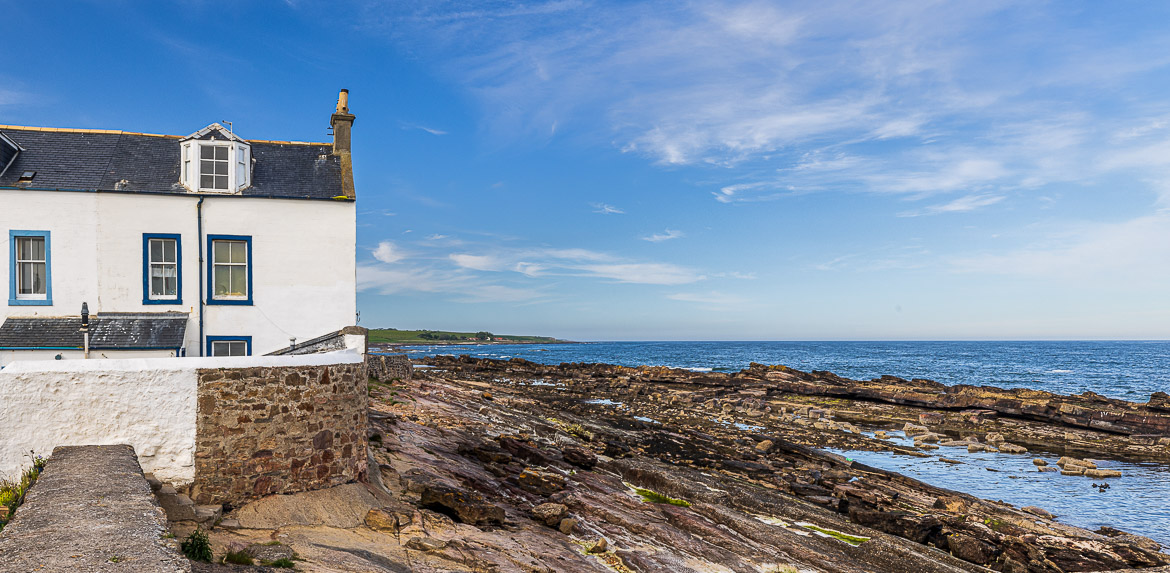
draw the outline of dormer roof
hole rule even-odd
[[[187,136],[180,139],[180,142],[191,140],[211,140],[234,141],[244,143],[248,142],[241,138],[225,127],[218,123],[213,123]]]

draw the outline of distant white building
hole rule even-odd
[[[0,234],[8,244],[0,253],[0,272],[8,273],[0,306],[0,367],[18,359],[72,359],[82,357],[81,308],[89,306],[90,357],[263,355],[356,323],[355,195],[350,154],[350,135],[354,117],[348,110],[348,93],[343,89],[332,117],[333,143],[246,140],[217,123],[185,136],[156,135],[118,131],[10,126],[0,124]]]

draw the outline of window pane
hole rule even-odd
[[[210,175],[201,175],[200,180],[200,188],[214,188],[214,176]]]
[[[176,256],[176,240],[172,239],[161,240],[163,248],[163,261],[173,263],[177,261]]]
[[[247,356],[247,343],[244,341],[214,341],[212,344],[212,356]]]
[[[201,174],[213,174],[214,170],[215,162],[211,160],[202,160],[200,163],[200,170]]]
[[[246,243],[242,241],[233,241],[231,244],[231,262],[236,263],[247,263],[247,256]]]
[[[216,161],[214,165],[214,171],[216,175],[228,175],[228,163],[226,162]]]
[[[19,283],[18,290],[19,294],[32,294],[32,263],[20,263],[18,267]]]
[[[164,289],[165,287],[163,278],[159,276],[155,276],[151,278],[151,296],[160,296],[164,294]]]
[[[245,296],[247,291],[246,276],[246,267],[236,266],[231,267],[231,281],[230,286],[232,295]]]
[[[229,293],[230,279],[229,271],[230,267],[222,265],[214,265],[214,296],[225,296]]]
[[[173,276],[168,276],[163,278],[164,284],[164,295],[172,297],[177,296],[177,277]]]
[[[18,260],[33,261],[45,261],[44,245],[44,241],[43,237],[22,237],[17,239],[17,256]]]
[[[216,175],[213,188],[216,189],[228,189],[228,180],[226,175]]]
[[[214,147],[210,146],[201,146],[201,159],[214,159]]]
[[[225,161],[228,159],[228,147],[224,146],[214,146],[215,154],[215,159]]]
[[[230,262],[230,241],[213,241],[213,263],[225,263]]]
[[[163,248],[162,241],[157,239],[150,239],[150,258],[151,262],[163,262]]]
[[[45,278],[46,268],[45,263],[29,263],[32,270],[32,294],[45,294],[46,276]]]

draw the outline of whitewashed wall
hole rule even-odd
[[[356,323],[356,211],[354,202],[224,197],[207,197],[203,206],[204,237],[197,236],[196,197],[161,195],[56,191],[0,190],[0,236],[5,243],[0,252],[0,293],[0,320],[9,316],[77,316],[83,301],[88,302],[91,313],[183,311],[192,314],[186,333],[187,356],[199,356],[205,347],[198,340],[199,273],[199,246],[208,234],[252,235],[253,305],[207,306],[205,316],[205,336],[252,336],[253,355],[264,354],[288,345],[290,337],[306,340]],[[8,306],[9,229],[50,231],[52,306]],[[183,276],[181,305],[143,305],[142,300],[142,235],[146,233],[181,234]]]
[[[182,359],[129,359],[121,360],[31,361],[14,363],[0,371],[0,388],[5,396],[0,405],[0,478],[8,478],[31,465],[30,450],[47,458],[55,446],[129,444],[133,446],[145,471],[154,472],[160,479],[178,484],[190,483],[194,477],[197,373],[194,368],[185,366]]]
[[[321,365],[359,363],[364,359],[361,348],[351,345],[350,349],[323,354],[267,357],[263,356],[223,358],[166,358],[14,362],[0,372],[0,456],[0,479],[12,479],[31,464],[30,450],[47,457],[56,446],[127,444],[134,446],[144,471],[153,473],[160,479],[180,486],[194,481],[194,456],[196,440],[197,382],[199,369]]]
[[[84,354],[82,350],[0,350],[0,367],[16,361],[27,360],[55,360],[57,355],[61,355],[63,360],[77,360],[84,359]],[[104,359],[151,358],[174,357],[175,352],[170,350],[93,350],[90,354],[92,359]]]

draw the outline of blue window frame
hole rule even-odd
[[[252,356],[252,336],[206,336],[206,356]],[[243,354],[238,353],[241,346],[243,349]]]
[[[182,261],[181,238],[180,234],[151,234],[143,233],[143,305],[182,305]]]
[[[252,256],[252,237],[240,235],[207,235],[208,266],[207,279],[208,294],[206,304],[213,305],[253,305]]]
[[[9,306],[52,306],[51,256],[50,231],[9,230],[10,254]]]

